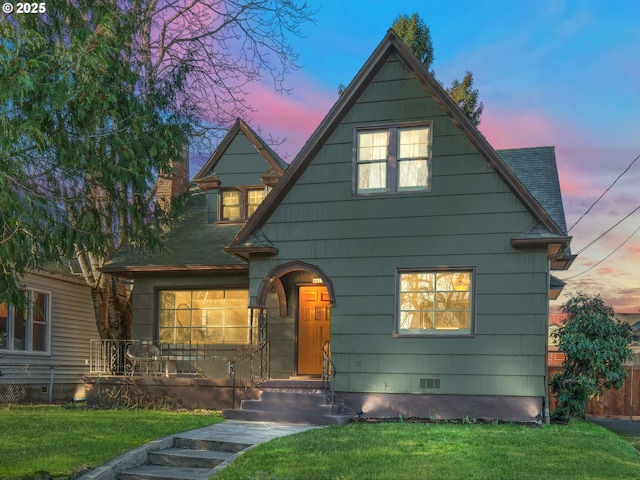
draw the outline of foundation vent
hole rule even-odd
[[[440,387],[440,379],[438,378],[424,378],[420,379],[420,388],[423,389],[439,389]]]

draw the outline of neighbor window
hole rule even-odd
[[[398,289],[395,333],[399,335],[464,334],[472,334],[473,308],[473,289],[474,273],[472,269],[458,270],[438,269],[436,270],[398,271],[397,278]]]
[[[22,308],[4,303],[0,303],[0,350],[7,350],[19,352],[47,352],[49,347],[50,317],[50,297],[48,293],[31,290],[25,292],[27,299],[26,307]]]
[[[240,344],[250,344],[252,333],[249,319],[248,300],[248,291],[244,289],[218,289],[202,290],[164,290],[159,292],[159,338],[161,343],[182,344],[198,343],[221,344],[225,343]]]
[[[395,127],[357,130],[356,141],[356,183],[355,188],[357,193],[372,193],[429,190],[430,186],[430,169],[431,129],[430,125],[417,125],[419,126]]]
[[[242,189],[221,190],[221,196],[220,221],[236,222],[245,221],[254,213],[264,198],[265,192],[265,188],[255,189],[242,188]]]

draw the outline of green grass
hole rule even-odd
[[[29,476],[38,471],[45,471],[53,475],[68,475],[86,467],[95,467],[115,458],[125,452],[150,441],[167,435],[210,425],[222,420],[219,413],[186,411],[182,412],[154,410],[95,410],[62,406],[26,406],[0,407],[0,478]]]
[[[572,422],[569,426],[556,425],[533,427],[506,424],[502,425],[485,425],[390,423],[372,424],[358,423],[309,431],[294,436],[279,438],[248,451],[218,474],[215,480],[248,479],[302,479],[306,480],[327,479],[515,479],[519,480],[532,479],[627,479],[640,477],[640,455],[628,442],[599,426],[585,422]]]

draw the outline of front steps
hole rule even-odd
[[[250,421],[258,421],[318,425],[341,425],[347,422],[351,417],[343,413],[342,405],[334,402],[333,411],[318,381],[272,380],[261,384],[258,388],[258,399],[242,400],[240,409],[223,409],[223,418],[228,419]]]
[[[175,437],[171,448],[149,452],[147,464],[126,470],[119,474],[118,480],[207,480],[212,476],[214,468],[233,457],[239,452],[251,446],[251,444],[212,440]]]

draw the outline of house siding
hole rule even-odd
[[[4,374],[0,379],[0,385],[28,385],[28,390],[23,390],[21,401],[68,401],[72,398],[84,398],[84,388],[81,376],[89,374],[90,340],[99,337],[96,326],[90,289],[87,285],[69,278],[45,273],[32,272],[26,274],[22,281],[24,287],[50,293],[51,302],[50,349],[49,353],[25,353],[4,351],[0,353],[0,369]]]
[[[274,257],[254,256],[250,261],[251,301],[255,301],[259,283],[276,267],[297,259],[318,266],[332,280],[337,304],[332,309],[331,337],[332,357],[337,369],[335,389],[342,392],[422,393],[543,397],[545,391],[547,287],[547,251],[515,251],[509,243],[535,220],[472,144],[397,57],[392,57],[367,87],[261,229],[279,251]],[[393,337],[396,268],[473,266],[476,270],[474,336],[468,337],[397,338]],[[355,127],[424,121],[433,122],[432,188],[430,192],[365,195],[353,195],[353,140]],[[420,390],[420,379],[436,376],[441,380],[439,389],[431,391]],[[272,356],[279,354],[272,344]]]

